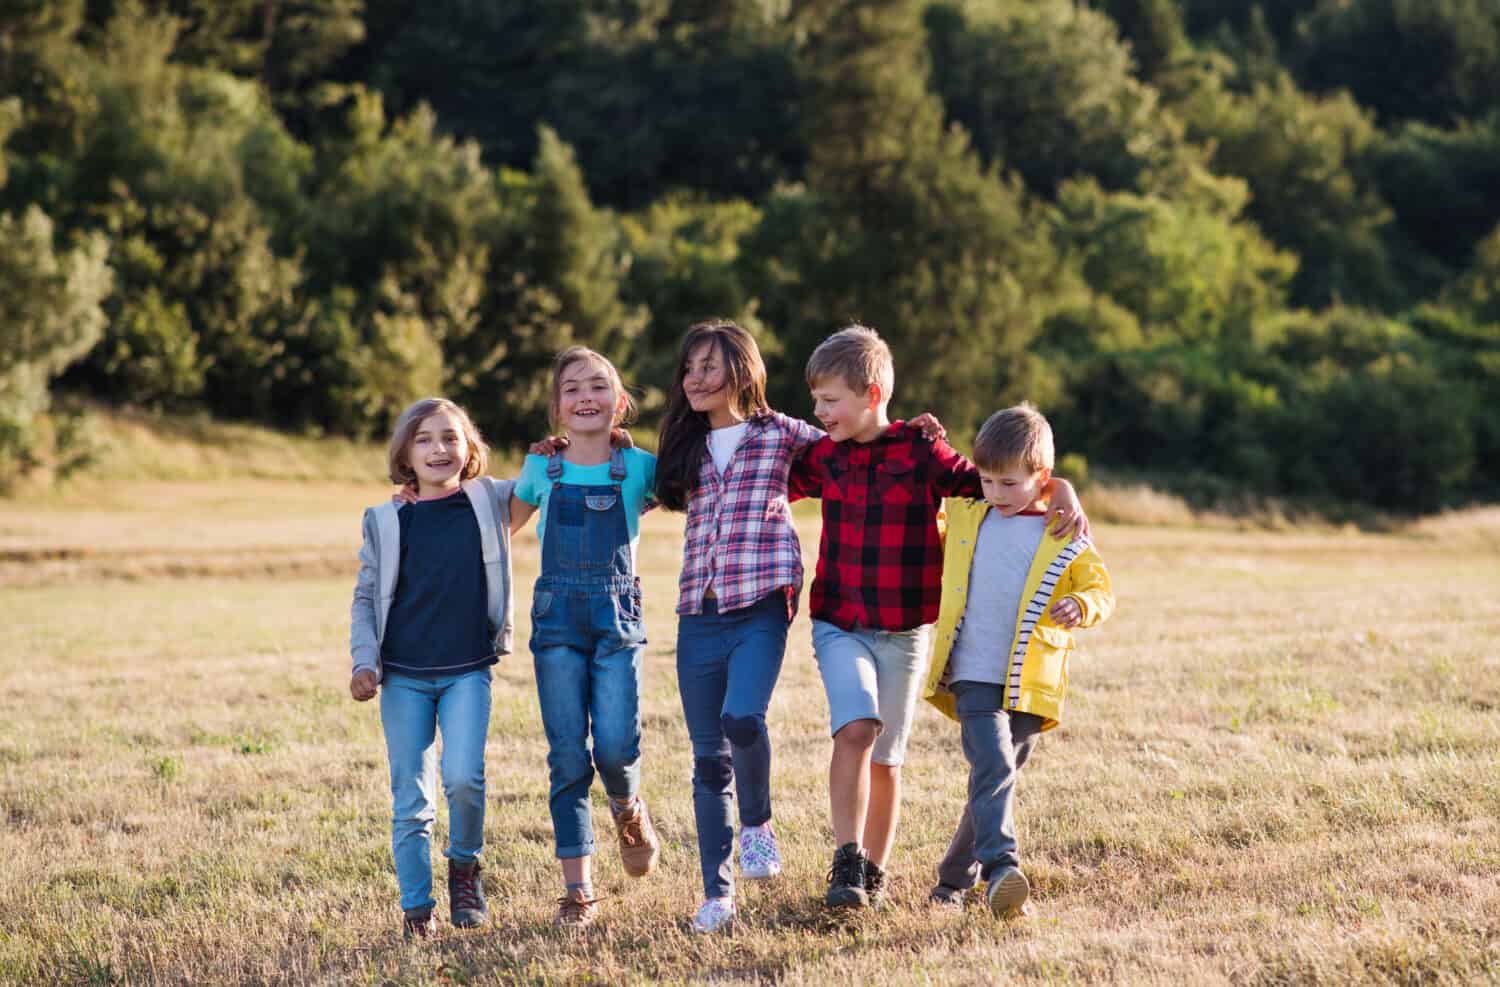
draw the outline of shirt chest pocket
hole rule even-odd
[[[892,459],[880,463],[876,469],[875,495],[881,503],[894,506],[906,506],[912,504],[917,498],[915,463],[909,460]]]

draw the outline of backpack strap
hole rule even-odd
[[[504,560],[501,552],[499,530],[500,521],[491,479],[487,477],[478,477],[465,482],[463,488],[471,503],[479,527],[487,590],[487,613],[494,614],[499,608],[503,587],[499,570]]]
[[[372,508],[377,522],[378,586],[380,608],[379,613],[386,615],[390,602],[393,598],[399,573],[400,549],[400,525],[397,505],[389,501]],[[383,635],[383,618],[381,629]]]

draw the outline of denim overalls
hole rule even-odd
[[[546,472],[551,482],[542,550],[542,570],[534,589],[531,642],[543,724],[549,744],[550,808],[559,859],[591,855],[595,849],[588,794],[596,765],[608,796],[621,802],[635,795],[639,785],[641,722],[639,700],[645,638],[639,582],[633,572],[632,549],[621,486],[627,474],[622,451],[611,451],[609,486],[562,484],[563,462],[560,453],[552,455]],[[591,728],[593,741],[592,758],[588,743]]]

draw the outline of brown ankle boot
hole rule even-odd
[[[642,877],[652,870],[659,854],[659,842],[644,801],[637,796],[625,809],[617,809],[611,801],[611,809],[619,839],[623,865],[627,874],[633,877]]]

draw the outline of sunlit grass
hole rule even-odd
[[[247,983],[776,982],[793,984],[1034,982],[1463,983],[1500,979],[1500,555],[1439,528],[1402,536],[1104,525],[1098,535],[1121,601],[1116,620],[1083,636],[1063,728],[1044,737],[1019,790],[1023,855],[1037,892],[1034,918],[998,925],[977,907],[956,918],[927,912],[922,901],[961,804],[965,768],[951,723],[920,710],[906,775],[907,804],[893,864],[895,906],[885,912],[835,920],[818,905],[829,855],[826,713],[804,617],[798,619],[773,709],[776,817],[788,868],[778,884],[743,889],[741,929],[706,941],[686,932],[699,892],[690,796],[691,761],[672,668],[680,518],[647,517],[641,559],[647,602],[645,790],[665,842],[661,870],[644,881],[627,880],[607,843],[597,866],[606,901],[600,926],[577,940],[550,928],[559,883],[546,808],[546,751],[525,651],[498,667],[488,763],[487,869],[492,926],[413,947],[402,942],[389,849],[389,798],[377,707],[347,699],[347,619],[360,505],[384,497],[383,487],[262,481],[227,484],[113,484],[97,509],[72,498],[0,506],[0,577],[7,641],[0,653],[0,983]],[[529,532],[516,543],[522,643],[537,543]],[[816,520],[802,519],[804,548],[816,547]]]

